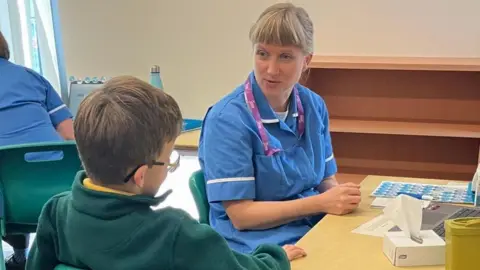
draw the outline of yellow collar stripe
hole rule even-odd
[[[85,178],[83,181],[83,185],[87,188],[93,190],[101,192],[110,193],[120,194],[122,195],[131,196],[135,195],[135,194],[122,191],[113,189],[95,184],[89,178]]]

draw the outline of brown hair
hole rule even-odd
[[[314,29],[313,24],[307,12],[302,8],[289,3],[278,3],[269,7],[264,11],[261,14],[255,24],[251,27],[249,35],[252,44],[263,43],[284,46],[292,45],[298,47],[303,50],[305,54],[312,54],[314,50],[313,45],[313,37]]]
[[[141,80],[131,76],[122,76],[111,79],[100,88],[88,95],[80,104],[74,123],[74,130],[79,154],[88,176],[104,184],[121,184],[130,171],[138,165],[147,164],[156,159],[162,152],[165,144],[175,139],[180,133],[183,121],[179,106],[173,98],[161,90]]]
[[[0,58],[5,58],[3,59],[9,60],[10,56],[10,53],[8,44],[6,40],[1,31],[0,32]]]

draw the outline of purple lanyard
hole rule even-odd
[[[245,100],[251,110],[261,137],[265,152],[266,156],[270,156],[279,151],[281,150],[269,147],[267,132],[261,120],[260,112],[258,108],[253,94],[252,87],[251,79],[247,79],[244,85],[245,91],[244,89]],[[298,113],[298,120],[297,129],[300,138],[303,135],[305,128],[304,112],[302,104],[299,96],[298,89],[294,86],[293,91],[295,97]]]

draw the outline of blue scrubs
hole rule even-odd
[[[243,84],[209,109],[205,117],[200,139],[199,152],[200,165],[205,175],[207,195],[210,205],[210,223],[215,230],[225,237],[232,249],[245,253],[251,253],[259,244],[268,243],[282,245],[295,243],[302,237],[320,220],[323,215],[305,218],[277,227],[266,230],[254,230],[238,231],[232,224],[223,206],[222,201],[236,200],[279,201],[297,199],[318,194],[317,187],[324,179],[335,174],[337,170],[330,137],[328,111],[322,98],[310,90],[298,84],[296,85],[305,113],[305,133],[299,138],[297,128],[298,109],[293,94],[290,99],[288,115],[284,122],[279,120],[251,73],[253,94],[258,107],[263,125],[267,131],[269,144],[281,150],[271,156],[266,155],[253,115],[245,100]]]
[[[70,111],[47,80],[32,70],[12,63],[0,57],[0,146],[28,143],[40,142],[61,141],[63,139],[56,130],[57,125],[67,119],[72,118]],[[56,156],[53,152],[46,152],[42,155],[38,155],[38,158],[47,158],[51,155]]]

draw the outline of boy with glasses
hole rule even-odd
[[[150,208],[164,201],[170,192],[155,197],[168,172],[178,167],[178,161],[170,161],[176,137],[181,133],[182,117],[179,107],[172,97],[147,83],[130,76],[112,78],[101,88],[91,93],[80,105],[74,125],[78,150],[85,170],[78,173],[71,191],[54,197],[44,206],[39,222],[36,238],[27,260],[27,269],[52,269],[60,263],[86,269],[209,269],[290,269],[289,258],[304,252],[296,247],[285,248],[269,245],[261,246],[250,256],[231,251],[224,239],[208,226],[200,224],[183,211],[169,207],[157,210]]]

